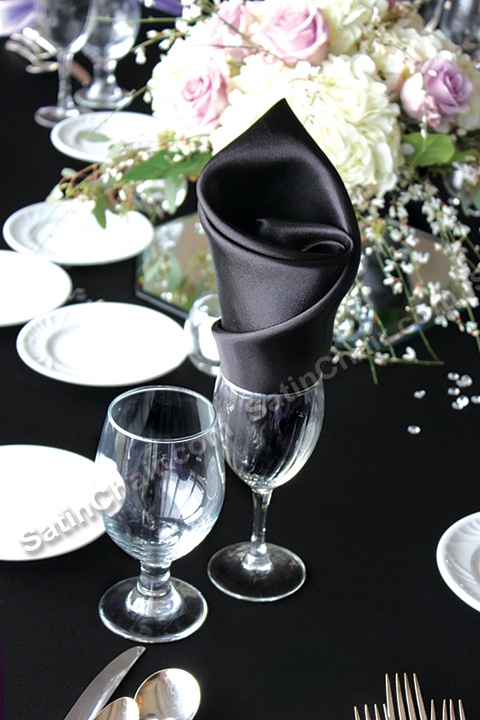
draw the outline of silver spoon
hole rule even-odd
[[[199,684],[191,674],[184,670],[176,668],[167,668],[154,673],[144,681],[135,694],[135,700],[138,705],[141,720],[188,720],[192,720],[196,714],[200,704],[201,694]]]
[[[133,699],[126,697],[122,697],[108,704],[100,713],[95,716],[94,720],[139,720],[139,711],[137,703]]]

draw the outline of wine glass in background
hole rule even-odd
[[[55,48],[59,65],[59,86],[56,106],[41,107],[35,113],[34,117],[36,122],[46,127],[52,127],[61,120],[79,113],[79,109],[75,105],[71,92],[71,66],[73,57],[83,46],[88,36],[92,19],[96,11],[96,0],[34,0],[34,6],[38,30]]]
[[[189,583],[170,577],[170,566],[173,561],[187,554],[205,538],[218,518],[224,498],[224,469],[221,440],[216,412],[208,400],[195,392],[165,385],[132,389],[118,397],[110,404],[99,442],[96,459],[97,481],[96,497],[101,505],[106,532],[117,545],[140,562],[140,575],[120,582],[109,589],[100,600],[99,611],[102,622],[116,634],[136,641],[148,643],[173,641],[187,636],[201,626],[207,614],[206,602],[202,594]]]
[[[444,2],[442,8],[438,26],[447,37],[462,48],[463,51],[476,58],[479,49],[480,35],[480,0],[457,0],[454,2]]]
[[[115,74],[117,63],[123,57],[132,49],[139,31],[141,14],[139,0],[96,0],[96,16],[88,39],[81,52],[91,60],[93,67],[93,80],[89,86],[79,89],[74,96],[75,101],[80,105],[93,110],[102,109],[115,109],[125,102],[130,95],[129,91],[119,88]]]
[[[218,551],[211,559],[208,566],[208,575],[215,586],[227,594],[240,599],[260,602],[277,600],[293,593],[303,584],[306,574],[305,566],[302,560],[288,549],[265,542],[266,517],[273,490],[293,478],[305,464],[314,450],[320,434],[324,412],[324,395],[323,382],[320,378],[313,386],[297,392],[274,394],[263,394],[247,391],[232,384],[220,374],[216,382],[214,401],[219,416],[226,462],[231,468],[252,490],[254,511],[253,528],[250,542],[237,543]]]

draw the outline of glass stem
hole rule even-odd
[[[246,557],[245,562],[249,569],[264,570],[269,570],[271,566],[271,562],[267,550],[267,546],[265,540],[267,514],[273,491],[259,492],[252,489],[253,509],[253,526],[249,549]]]
[[[118,91],[115,73],[117,63],[116,60],[104,60],[93,64],[93,80],[89,90],[89,95],[101,100],[103,98],[107,100],[110,97],[115,95]]]
[[[127,599],[127,606],[133,612],[149,617],[175,615],[178,611],[182,602],[180,595],[172,584],[169,567],[165,568],[141,563],[141,568],[137,583],[130,593]]]
[[[72,97],[71,84],[71,73],[73,54],[65,50],[59,50],[57,54],[59,65],[58,74],[59,80],[59,84],[57,100],[57,106],[65,111],[74,108],[74,102]]]

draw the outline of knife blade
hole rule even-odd
[[[136,646],[125,651],[110,662],[91,682],[83,692],[65,718],[65,720],[91,720],[103,707],[109,699],[124,677],[142,654],[146,648],[141,646]]]

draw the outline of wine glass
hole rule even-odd
[[[480,35],[480,0],[457,0],[457,2],[445,3],[443,6],[439,23],[439,27],[448,38],[461,47],[463,51],[473,56],[477,55],[479,47]]]
[[[89,86],[77,90],[74,96],[75,101],[80,105],[93,110],[100,109],[115,109],[125,102],[131,93],[118,86],[115,72],[118,60],[122,58],[130,51],[134,44],[139,31],[141,14],[139,0],[97,0],[97,14],[87,41],[81,52],[90,59],[93,65],[93,81]]]
[[[254,511],[251,541],[234,544],[218,551],[211,559],[208,566],[208,575],[215,586],[227,594],[240,599],[259,602],[276,600],[294,593],[304,582],[306,574],[304,562],[290,550],[265,542],[266,517],[273,490],[293,478],[305,464],[316,446],[322,426],[324,410],[324,395],[323,382],[320,378],[313,386],[298,391],[275,394],[262,394],[248,391],[232,384],[220,373],[215,386],[214,401],[219,416],[226,462],[231,468],[252,490]]]
[[[56,48],[59,67],[59,86],[56,106],[47,106],[39,108],[35,113],[34,117],[36,122],[46,127],[52,127],[57,123],[67,117],[76,115],[80,112],[74,103],[71,92],[71,67],[74,54],[80,50],[86,41],[90,28],[90,24],[96,9],[96,0],[34,0],[34,4],[39,32]]]
[[[190,390],[166,386],[151,386],[131,390],[119,396],[110,404],[99,442],[96,458],[97,482],[96,496],[101,506],[106,532],[117,545],[140,562],[140,576],[121,581],[106,591],[100,601],[99,611],[102,622],[116,634],[136,641],[148,643],[173,641],[189,635],[201,626],[207,614],[207,606],[203,595],[189,583],[170,577],[170,566],[173,561],[187,554],[205,538],[218,518],[224,498],[224,470],[221,440],[216,412],[209,400]]]

